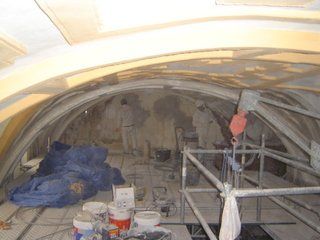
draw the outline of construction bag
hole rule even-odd
[[[241,225],[236,198],[233,196],[227,196],[225,199],[225,203],[222,216],[222,220],[220,232],[219,236],[219,240],[233,240],[237,238],[241,231]]]

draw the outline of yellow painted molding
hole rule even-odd
[[[70,87],[74,87],[78,85],[100,77],[127,70],[137,68],[143,66],[147,66],[151,65],[171,62],[180,61],[187,59],[191,59],[216,58],[231,58],[233,55],[233,51],[209,51],[207,52],[197,52],[178,54],[167,56],[162,56],[155,58],[144,59],[129,63],[116,65],[111,67],[109,66],[104,67],[82,73],[77,74],[66,78],[66,80]]]
[[[13,117],[5,129],[0,137],[0,143],[1,141],[0,148],[0,159],[3,160],[4,153],[6,152],[17,135],[22,129],[25,125],[25,124],[36,111],[37,110],[39,106],[37,105],[32,106],[34,107],[30,107],[26,109],[22,112]],[[0,168],[4,162],[2,162],[4,161],[0,162]]]
[[[316,65],[320,65],[320,55],[319,53],[315,54],[309,53],[303,53],[295,52],[297,53],[289,52],[281,52],[283,53],[269,54],[263,54],[265,55],[255,57],[255,59],[263,60],[272,61],[275,59],[280,62],[303,63],[307,63]],[[319,42],[320,44],[320,40],[319,38]]]
[[[281,49],[288,51],[297,51],[307,53],[313,53],[312,56],[317,56],[320,52],[320,32],[301,32],[257,27],[253,28],[243,29],[236,26],[232,28],[224,28],[219,24],[208,23],[204,25],[184,27],[173,29],[166,29],[152,33],[148,32],[139,34],[122,36],[118,38],[106,39],[74,47],[61,54],[24,67],[14,69],[0,80],[0,102],[13,95],[21,93],[25,90],[32,94],[32,87],[47,83],[53,80],[66,79],[68,89],[87,83],[96,78],[134,68],[169,62],[197,59],[206,59],[214,58],[232,61],[233,51],[222,51],[218,49],[246,49],[250,48],[273,49]],[[283,55],[274,54],[270,56],[261,56],[277,62],[279,56],[284,63],[298,60],[290,54],[286,60]],[[20,105],[20,111],[31,105]],[[9,109],[5,110],[11,112],[18,112],[18,106],[14,111]],[[308,58],[299,60],[307,63]],[[7,116],[1,115],[0,118],[4,120]],[[312,63],[317,59],[311,58]]]
[[[70,51],[59,56],[53,57],[44,61],[27,67],[23,69],[18,69],[10,74],[0,82],[0,101],[1,101],[13,94],[46,80],[85,71],[91,68],[111,64],[110,69],[123,61],[129,61],[133,62],[139,59],[147,58],[151,59],[163,59],[162,62],[171,61],[178,55],[179,50],[192,51],[199,51],[201,46],[215,48],[229,48],[234,47],[245,48],[252,47],[296,49],[302,51],[311,51],[320,52],[320,33],[314,33],[261,29],[252,29],[244,31],[232,29],[223,31],[220,30],[219,35],[213,34],[217,31],[207,29],[199,38],[205,38],[208,40],[192,41],[192,35],[185,34],[182,40],[181,35],[178,30],[176,34],[172,33],[173,42],[159,41],[158,35],[154,41],[154,45],[144,44],[143,37],[133,39],[125,37],[118,41],[111,41],[106,40],[103,44],[92,43],[89,48],[85,47],[82,49],[77,48],[77,51]],[[180,60],[187,60],[190,55],[181,53]],[[167,55],[160,58],[155,58],[154,55]],[[189,48],[185,46],[191,41]],[[180,41],[184,40],[185,44]],[[129,45],[131,49],[127,49]],[[156,64],[156,60],[152,61]],[[24,80],[28,77],[28,81]],[[293,40],[288,42],[289,39]]]
[[[51,96],[48,94],[30,94],[24,98],[17,101],[10,105],[10,107],[1,109],[0,112],[0,122],[4,121],[4,120],[13,116],[19,112],[24,108],[24,109],[29,107],[39,102],[41,102],[49,98]]]

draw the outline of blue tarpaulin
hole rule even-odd
[[[41,162],[36,174],[27,182],[20,186],[13,189],[9,192],[9,199],[18,205],[32,207],[42,206],[55,207],[62,207],[66,205],[73,204],[82,199],[86,199],[96,194],[98,190],[106,191],[111,190],[112,184],[119,185],[125,182],[119,169],[113,168],[105,162],[108,153],[106,148],[88,146],[74,147],[58,142],[54,142],[51,147],[49,152]]]

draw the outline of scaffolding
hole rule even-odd
[[[181,203],[180,222],[185,224],[185,203],[187,202],[209,238],[212,240],[216,240],[217,238],[210,228],[209,225],[197,207],[191,195],[193,193],[207,193],[218,192],[223,200],[230,192],[236,199],[257,197],[256,218],[257,222],[261,221],[261,208],[262,204],[261,197],[267,197],[273,202],[291,214],[314,230],[320,233],[320,228],[319,224],[314,222],[278,198],[276,196],[282,196],[286,199],[318,215],[319,214],[313,207],[306,203],[289,195],[304,195],[320,193],[320,187],[316,186],[310,187],[273,188],[271,188],[264,183],[263,178],[265,156],[281,162],[287,165],[320,178],[320,173],[307,164],[308,160],[289,155],[290,154],[266,148],[265,143],[264,136],[262,136],[261,146],[249,144],[243,142],[240,149],[235,148],[232,150],[228,149],[222,150],[217,149],[215,150],[192,150],[186,147],[183,149],[181,191]],[[257,186],[257,188],[241,188],[242,183],[233,186],[228,182],[223,182],[206,168],[194,155],[197,154],[224,154],[231,153],[235,156],[241,154],[241,168],[239,177],[240,181],[247,181],[252,184]],[[193,188],[191,189],[186,186],[187,170],[187,163],[190,162],[213,184],[215,188]],[[259,168],[258,181],[245,174],[245,155],[254,153],[259,154]],[[245,149],[249,146],[252,149]]]

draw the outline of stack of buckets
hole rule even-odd
[[[109,235],[112,235],[112,237],[118,237],[120,232],[125,232],[129,230],[131,222],[132,209],[119,209],[115,208],[114,204],[115,203],[111,202],[107,205],[101,202],[88,202],[83,205],[82,212],[78,213],[76,217],[74,217],[73,222],[73,240],[79,240],[86,239],[90,236],[94,236],[95,232],[95,228],[94,224],[98,221],[102,225],[107,223],[107,214],[109,219]]]
[[[96,221],[101,221],[102,223],[106,223],[107,205],[101,202],[88,202],[83,205],[82,211],[77,214],[78,215],[73,218],[73,240],[91,239],[99,239],[98,235],[95,231],[95,226],[94,225]],[[95,236],[97,234],[96,238],[94,238]]]
[[[83,205],[83,211],[79,213],[73,220],[73,240],[77,240],[88,239],[94,239],[96,233],[94,223],[98,220],[102,224],[107,224],[107,214],[109,219],[109,237],[111,238],[120,236],[119,234],[127,232],[130,228],[131,224],[131,220],[133,209],[117,209],[112,201],[107,205],[101,202],[88,202]],[[133,227],[142,232],[150,227],[159,226],[160,222],[161,215],[157,212],[146,211],[135,214],[134,219]]]
[[[131,221],[132,209],[117,209],[113,201],[108,204],[108,209],[109,223],[114,225],[118,227],[120,231],[125,231],[129,230],[131,223]]]

